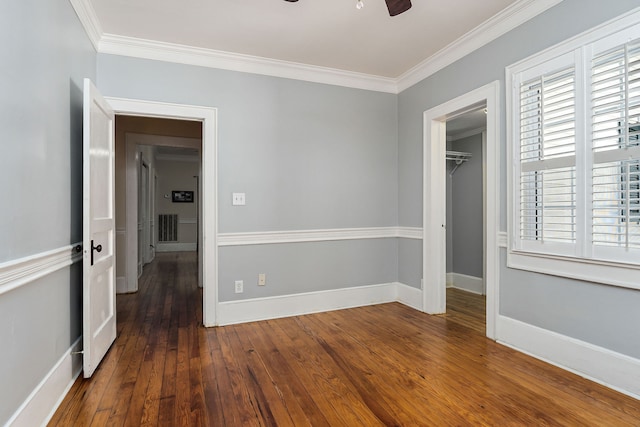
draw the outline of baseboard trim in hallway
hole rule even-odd
[[[78,353],[81,349],[81,340],[79,337],[33,391],[7,423],[7,426],[18,427],[23,426],[28,427],[46,425],[57,409],[81,372],[82,368],[82,356]]]

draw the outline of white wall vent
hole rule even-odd
[[[158,233],[159,231],[158,240],[160,242],[178,242],[178,214],[159,214],[159,220]]]

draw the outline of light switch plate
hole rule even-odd
[[[237,206],[241,206],[245,205],[245,193],[232,193],[232,205]]]

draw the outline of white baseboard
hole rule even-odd
[[[81,339],[78,338],[32,392],[9,420],[6,426],[43,426],[47,424],[68,392],[82,370],[82,356],[75,353],[81,350]]]
[[[396,283],[397,294],[396,301],[401,303],[414,309],[421,311],[423,303],[422,302],[422,289],[416,288],[400,283]]]
[[[504,316],[498,316],[497,323],[497,341],[510,347],[613,389],[640,400],[640,360],[579,340],[547,330]]]
[[[455,273],[446,273],[446,287],[449,288],[454,287],[453,284],[454,279],[453,278],[453,274]]]
[[[126,280],[126,277],[122,276],[123,277],[116,277],[116,293],[120,294],[122,293],[126,293],[128,292]]]
[[[189,252],[197,250],[197,243],[158,243],[155,249],[157,253],[162,252]]]
[[[484,290],[483,279],[479,277],[470,276],[458,273],[447,273],[446,280],[446,286],[455,288],[463,290],[480,295],[484,294]]]
[[[225,302],[219,303],[219,314],[218,321],[219,325],[225,325],[272,319],[370,305],[391,302],[395,301],[397,292],[395,283],[374,285],[280,296]]]
[[[350,308],[392,302],[399,302],[412,308],[420,310],[422,306],[422,290],[396,282],[385,284],[364,286],[281,296],[224,302],[219,304],[219,315],[218,320],[219,326],[286,317]]]

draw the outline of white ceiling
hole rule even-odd
[[[446,122],[446,133],[448,139],[453,140],[463,137],[468,136],[470,132],[477,133],[481,130],[486,129],[486,118],[485,107],[483,106],[475,111],[471,111]]]
[[[397,17],[389,17],[384,0],[364,0],[365,8],[356,10],[356,0],[300,0],[294,4],[281,0],[90,0],[103,35],[117,35],[247,55],[389,78],[399,77],[514,3],[533,3],[533,1],[499,0],[413,0],[413,8]]]

